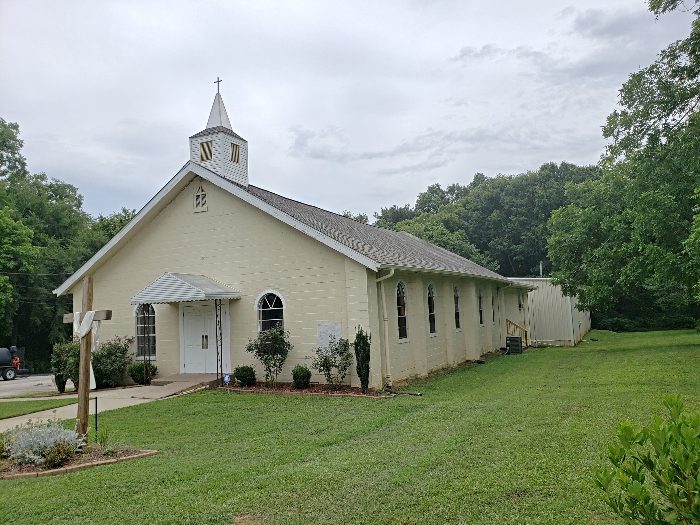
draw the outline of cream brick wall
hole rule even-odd
[[[392,381],[399,381],[414,377],[422,377],[432,371],[459,364],[469,360],[477,360],[481,355],[499,348],[493,343],[505,339],[505,317],[502,322],[503,333],[498,334],[498,324],[493,326],[490,305],[491,293],[496,294],[496,286],[490,282],[473,278],[401,271],[397,271],[393,277],[384,281],[384,291],[387,309],[389,339],[385,342],[391,367],[389,373]],[[396,304],[396,288],[399,281],[405,282],[406,288],[408,339],[399,340]],[[436,334],[429,334],[427,295],[427,286],[432,283],[436,288]],[[453,290],[456,285],[460,291],[460,330],[455,327]],[[477,292],[480,288],[484,297],[484,325],[479,324]],[[382,322],[381,312],[377,312],[378,325]]]

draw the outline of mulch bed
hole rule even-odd
[[[54,469],[48,469],[29,464],[19,464],[7,459],[0,459],[0,480],[7,479],[48,476],[71,472],[95,466],[115,463],[122,461],[155,455],[157,451],[152,450],[118,449],[105,454],[99,447],[85,446],[83,450],[61,467]]]
[[[359,387],[352,387],[348,385],[343,385],[335,388],[326,384],[311,384],[307,389],[297,389],[290,383],[277,383],[273,388],[261,383],[253,387],[229,386],[218,387],[221,390],[232,392],[267,393],[285,394],[308,395],[341,396],[379,398],[393,397],[393,394],[388,394],[371,389],[369,390],[368,394],[363,394]]]

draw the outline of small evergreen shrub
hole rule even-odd
[[[57,343],[53,346],[51,358],[51,370],[55,378],[57,389],[61,393],[65,392],[66,381],[70,379],[73,383],[76,390],[78,383],[80,346],[78,341],[71,341],[69,342]]]
[[[320,373],[324,375],[327,383],[337,388],[343,383],[350,367],[352,363],[352,357],[348,340],[343,338],[337,339],[333,336],[331,336],[327,345],[316,349],[316,354],[312,361],[312,367]]]
[[[668,525],[700,523],[700,427],[700,414],[686,414],[680,396],[670,396],[663,402],[670,416],[665,420],[655,417],[649,426],[637,427],[629,421],[621,423],[618,429],[618,443],[609,447],[609,459],[612,466],[599,472],[595,482],[604,493],[606,502],[614,512],[628,523],[648,525]]]
[[[240,383],[244,387],[250,387],[255,385],[257,381],[255,371],[252,366],[239,366],[234,369],[233,374],[234,379]]]
[[[370,357],[371,335],[365,332],[361,326],[358,326],[356,330],[355,340],[353,345],[356,359],[356,370],[361,383],[362,392],[366,394],[368,392],[370,365]]]
[[[127,367],[127,373],[135,383],[144,385],[145,384],[149,384],[151,379],[157,375],[157,365],[143,361],[132,361]]]
[[[44,465],[46,468],[51,469],[57,468],[63,465],[75,455],[76,449],[71,443],[61,441],[63,442],[58,442],[53,445],[46,451]]]
[[[115,338],[100,344],[98,348],[92,355],[92,362],[97,388],[109,388],[123,385],[128,365],[133,361],[129,353],[132,339],[125,337],[115,337]]]
[[[300,389],[305,389],[309,387],[311,378],[311,372],[308,367],[302,364],[297,364],[294,368],[292,372],[293,383],[295,388]]]
[[[276,326],[259,333],[256,339],[250,340],[245,350],[251,353],[262,363],[265,373],[265,380],[268,385],[274,385],[277,377],[281,371],[289,352],[294,347],[289,340],[289,333],[285,331],[282,326]]]
[[[66,444],[67,448],[72,448],[74,453],[81,450],[85,440],[73,430],[64,429],[58,421],[50,421],[41,423],[34,423],[30,422],[25,425],[16,427],[4,433],[5,452],[10,459],[20,463],[26,463],[38,465],[43,465],[46,461],[48,452],[56,445],[60,443]],[[58,451],[53,452],[58,458]]]

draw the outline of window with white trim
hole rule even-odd
[[[397,303],[397,313],[398,331],[399,339],[407,339],[407,325],[406,302],[406,290],[405,285],[402,281],[397,284]]]
[[[483,306],[482,295],[481,290],[479,290],[478,299],[478,304],[479,320],[479,324],[481,325],[485,324],[483,322]]]
[[[491,296],[492,300],[492,323],[495,324],[495,319],[496,317],[495,312],[496,314],[495,305],[495,298],[493,294],[493,292]]]
[[[259,332],[262,332],[278,326],[283,326],[284,314],[284,308],[282,300],[279,296],[273,293],[267,293],[258,301],[258,328]]]
[[[459,330],[461,328],[460,309],[460,289],[456,285],[453,289],[454,301],[454,311],[455,325],[455,329]]]
[[[428,310],[428,314],[429,330],[430,334],[436,334],[436,325],[435,302],[435,291],[434,286],[430,283],[427,290]]]
[[[142,304],[137,306],[136,315],[136,357],[155,357],[156,353],[155,311],[151,304]]]

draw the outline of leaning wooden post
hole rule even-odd
[[[79,372],[77,426],[77,433],[87,436],[88,429],[89,409],[90,371],[92,342],[92,330],[89,330],[85,336],[80,338],[80,353]],[[86,276],[82,282],[82,296],[81,315],[84,317],[88,311],[92,310],[93,304],[93,281],[91,276]]]

